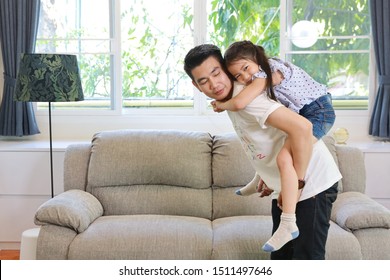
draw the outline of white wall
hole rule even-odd
[[[52,119],[52,126],[53,140],[90,140],[94,133],[103,130],[126,129],[168,129],[189,130],[206,131],[214,134],[228,132],[232,132],[233,128],[226,113],[217,114],[211,113],[210,115],[196,116],[173,116],[161,115],[107,116],[102,115],[90,116],[66,116],[53,114]],[[349,142],[363,142],[371,140],[368,134],[369,115],[367,111],[337,111],[336,123],[333,128],[344,127],[349,130],[350,138]],[[43,140],[48,139],[48,133],[49,127],[47,114],[36,116],[41,134],[30,138],[32,139]]]

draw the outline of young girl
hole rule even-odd
[[[270,99],[278,99],[283,105],[300,114],[312,122],[314,136],[319,139],[326,134],[334,123],[335,116],[330,97],[325,87],[314,80],[304,71],[296,66],[276,58],[268,59],[262,47],[255,45],[248,41],[240,41],[232,44],[225,53],[225,60],[227,68],[234,79],[247,87],[237,95],[226,102],[213,101],[214,110],[218,112],[223,110],[236,111],[243,109],[257,97],[265,91]],[[262,248],[267,251],[277,250],[290,240],[295,238],[300,234],[295,222],[295,207],[300,194],[300,190],[304,185],[304,177],[311,155],[312,145],[304,145],[288,136],[278,155],[277,162],[281,178],[281,195],[279,201],[283,200],[283,212],[284,220],[268,242]],[[257,174],[254,179],[237,193],[243,195],[248,195],[256,192],[265,185]]]

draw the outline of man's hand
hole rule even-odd
[[[258,196],[263,197],[268,196],[274,191],[268,187],[264,182],[262,179],[261,179],[258,186],[258,192],[261,194]]]

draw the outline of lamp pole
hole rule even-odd
[[[49,133],[50,141],[49,139],[50,145],[50,162],[51,186],[51,196],[53,199],[54,195],[54,191],[53,168],[53,159],[52,142],[52,131],[51,114],[51,103],[49,100],[48,104],[49,114]]]

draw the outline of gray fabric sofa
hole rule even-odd
[[[96,133],[90,144],[73,144],[66,149],[64,167],[64,183],[65,191],[41,205],[35,216],[35,223],[41,226],[37,244],[37,259],[198,259],[269,259],[269,254],[261,250],[261,246],[271,235],[271,197],[261,198],[256,195],[242,197],[235,194],[235,190],[251,180],[254,173],[235,134],[210,135],[204,132],[133,130],[119,130]],[[390,211],[365,195],[365,175],[363,155],[358,149],[346,146],[336,146],[331,137],[325,137],[326,142],[341,170],[343,178],[339,185],[340,191],[332,212],[326,259],[390,259]]]

